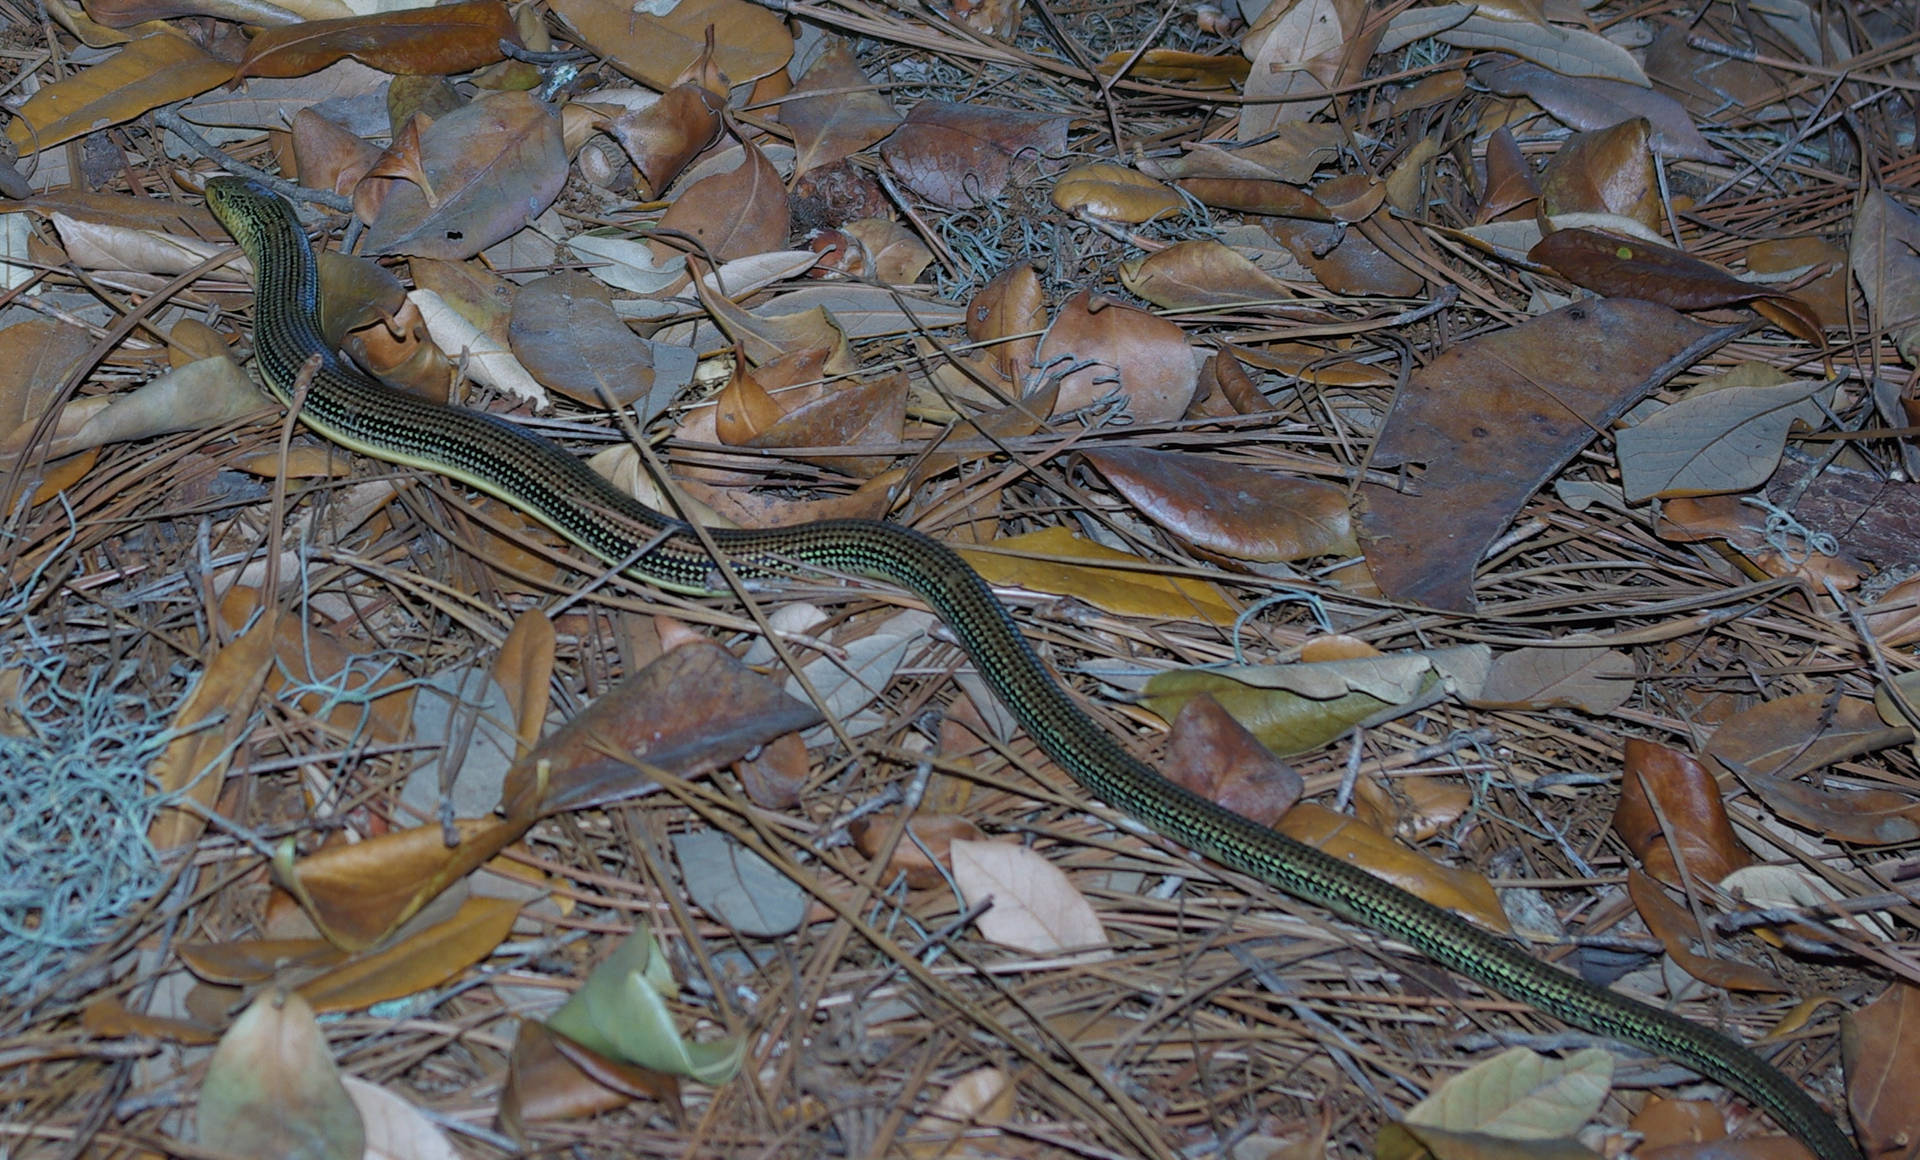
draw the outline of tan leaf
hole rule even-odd
[[[1212,239],[1181,242],[1143,258],[1122,262],[1118,270],[1123,284],[1135,294],[1163,308],[1180,309],[1207,306],[1269,304],[1293,300],[1295,292],[1236,251]]]
[[[174,738],[155,763],[150,775],[156,792],[192,805],[169,805],[158,812],[148,832],[148,840],[159,850],[174,850],[198,840],[222,788],[233,744],[244,734],[274,662],[279,617],[270,610],[253,625],[211,656],[198,680],[173,717]]]
[[[1547,1058],[1525,1048],[1511,1048],[1448,1079],[1440,1088],[1405,1113],[1407,1124],[1456,1132],[1476,1132],[1509,1140],[1550,1140],[1575,1135],[1595,1115],[1611,1091],[1613,1056],[1603,1048],[1586,1048],[1563,1058]]]
[[[636,10],[628,0],[559,0],[552,9],[580,32],[580,42],[603,55],[625,74],[662,93],[681,81],[683,70],[704,56],[709,28],[719,31],[715,39],[713,65],[733,83],[745,83],[783,68],[793,54],[793,41],[779,14],[745,0],[685,0],[675,5]]]
[[[1353,819],[1307,801],[1294,806],[1275,827],[1285,834],[1316,847],[1329,854],[1355,864],[1437,906],[1496,931],[1510,934],[1510,925],[1490,883],[1477,872],[1440,865],[1403,846],[1386,835]]]
[[[477,897],[467,899],[453,916],[381,950],[358,956],[300,984],[297,991],[320,1013],[362,1009],[381,1002],[417,994],[443,984],[491,954],[509,934],[522,903],[501,898]]]
[[[1039,956],[1078,951],[1082,961],[1097,961],[1112,957],[1107,934],[1092,907],[1057,867],[1033,850],[1008,842],[955,840],[950,843],[953,877],[968,908],[992,902],[975,922],[984,937],[998,944]]]
[[[502,821],[490,818],[459,819],[451,824],[459,843],[449,847],[442,826],[425,826],[390,832],[350,845],[327,846],[305,857],[295,857],[290,846],[282,848],[273,867],[279,884],[298,899],[324,937],[339,947],[357,952],[381,943],[447,888],[478,868],[524,834],[532,819]]]

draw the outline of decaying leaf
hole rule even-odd
[[[1406,1120],[1411,1125],[1460,1132],[1477,1132],[1506,1139],[1547,1140],[1574,1135],[1593,1117],[1611,1090],[1613,1055],[1604,1049],[1588,1048],[1559,1059],[1544,1057],[1526,1048],[1513,1048],[1483,1061],[1452,1077],[1437,1091],[1407,1111]]]
[[[209,1149],[231,1155],[265,1157],[297,1156],[314,1160],[361,1160],[365,1145],[365,1130],[359,1111],[343,1085],[325,1037],[306,1002],[298,996],[274,991],[256,999],[222,1038],[208,1065],[198,1108],[198,1141]]]
[[[1415,373],[1394,406],[1374,450],[1375,467],[1426,463],[1417,496],[1373,485],[1361,487],[1368,507],[1363,524],[1367,560],[1382,589],[1397,597],[1457,611],[1473,608],[1472,571],[1486,549],[1538,487],[1610,422],[1649,391],[1735,335],[1738,328],[1706,329],[1663,307],[1627,299],[1573,305],[1497,333],[1463,342]]]

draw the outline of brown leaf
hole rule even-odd
[[[298,990],[318,1013],[364,1009],[375,1004],[420,993],[443,984],[491,954],[509,934],[522,904],[509,899],[477,897],[467,899],[453,916],[381,950],[359,956],[300,984]]]
[[[1203,693],[1185,702],[1172,722],[1164,771],[1173,781],[1261,825],[1272,826],[1301,798],[1305,787],[1298,773],[1231,717],[1210,694]]]
[[[1763,302],[1774,309],[1770,316],[1796,337],[1822,350],[1826,345],[1818,315],[1800,299],[1740,280],[1729,271],[1672,248],[1583,229],[1560,229],[1546,236],[1529,251],[1529,259],[1552,267],[1567,279],[1598,294],[1656,302],[1686,312],[1751,304],[1757,311]]]
[[[1703,750],[1706,758],[1727,760],[1727,767],[1788,779],[1858,755],[1907,742],[1913,731],[1884,724],[1868,698],[1838,696],[1818,690],[1773,699],[1743,711],[1724,721]]]
[[[1368,509],[1362,524],[1367,560],[1382,589],[1394,597],[1452,610],[1473,609],[1472,572],[1485,551],[1532,494],[1608,424],[1641,397],[1740,332],[1737,327],[1708,330],[1661,306],[1628,300],[1605,300],[1568,306],[1515,327],[1459,343],[1414,373],[1391,410],[1373,455],[1376,468],[1425,462],[1417,497],[1372,484],[1361,487]]]
[[[1531,215],[1530,206],[1538,200],[1540,192],[1532,167],[1521,151],[1509,128],[1503,125],[1489,137],[1486,148],[1486,188],[1474,223],[1480,224]]]
[[[1155,523],[1206,552],[1233,559],[1261,562],[1292,561],[1327,555],[1358,554],[1345,487],[1303,477],[1285,476],[1206,456],[1141,448],[1112,447],[1082,453],[1119,493]]]
[[[1242,38],[1242,51],[1250,60],[1250,71],[1242,96],[1249,101],[1240,111],[1239,139],[1261,138],[1281,125],[1309,120],[1331,102],[1326,92],[1361,77],[1386,26],[1385,20],[1370,20],[1365,0],[1285,0],[1264,7]]]
[[[1115,394],[1124,400],[1125,411],[1135,422],[1152,423],[1177,419],[1184,413],[1198,385],[1197,365],[1182,330],[1174,323],[1083,290],[1061,308],[1034,358],[1037,364],[1052,373],[1073,368],[1061,377],[1054,415],[1081,410]]]
[[[795,178],[834,164],[879,142],[899,125],[902,118],[882,92],[878,92],[861,69],[847,40],[836,37],[804,74],[790,96],[778,106],[779,120],[793,131],[796,152]]]
[[[1740,553],[1750,565],[1750,572],[1757,576],[1799,576],[1818,587],[1830,581],[1843,590],[1858,588],[1862,574],[1861,565],[1846,554],[1827,556],[1816,553],[1786,553],[1769,541],[1766,512],[1742,501],[1742,496],[1677,497],[1662,504],[1655,528],[1656,534],[1669,541],[1723,540],[1732,551]]]
[[[1420,294],[1426,284],[1424,278],[1385,251],[1361,231],[1332,224],[1287,218],[1265,223],[1265,228],[1291,252],[1329,290],[1341,294],[1405,297]]]
[[[1691,976],[1709,984],[1730,990],[1773,993],[1786,992],[1789,988],[1767,971],[1738,961],[1696,954],[1692,946],[1702,938],[1691,911],[1673,901],[1649,875],[1638,870],[1629,870],[1627,886],[1636,909],[1655,938],[1660,940],[1668,955]]]
[[[40,88],[18,108],[7,127],[8,136],[22,153],[42,151],[109,126],[129,121],[154,109],[208,91],[234,77],[234,66],[207,53],[186,37],[169,30],[136,39],[104,61],[73,72],[57,82]]]
[[[685,70],[706,55],[710,30],[721,33],[713,42],[712,66],[735,83],[746,83],[785,67],[793,53],[793,41],[780,14],[746,0],[683,0],[679,3],[636,9],[629,0],[559,0],[551,8],[578,31],[580,42],[603,56],[629,76],[662,93],[682,81]]]
[[[348,952],[321,938],[284,938],[212,943],[182,943],[177,947],[181,962],[199,978],[218,985],[248,987],[263,983],[283,971],[311,972],[332,967],[348,959]]]
[[[1735,836],[1715,779],[1700,760],[1674,749],[1636,737],[1626,741],[1621,793],[1611,824],[1653,878],[1678,888],[1684,885],[1674,861],[1675,854],[1683,858],[1692,882],[1715,883],[1751,861]]]
[[[1866,1156],[1899,1156],[1909,1151],[1916,1132],[1915,1111],[1920,1094],[1907,1089],[1920,1074],[1920,990],[1908,982],[1894,981],[1881,996],[1863,1008],[1843,1014],[1841,1022],[1841,1051],[1847,1082],[1848,1105],[1857,1138]]]
[[[692,777],[734,761],[756,746],[820,722],[819,710],[784,694],[779,685],[748,668],[714,644],[702,642],[677,648],[613,687],[509,770],[501,798],[509,818],[527,818],[619,800],[652,783],[641,765],[664,769],[680,777]]]
[[[1123,261],[1118,270],[1123,284],[1136,295],[1165,309],[1231,305],[1269,305],[1294,299],[1295,293],[1278,279],[1265,272],[1239,252],[1210,238],[1180,242],[1145,257]]]
[[[610,289],[587,274],[569,271],[537,279],[524,286],[515,298],[508,330],[512,353],[535,379],[548,387],[592,408],[611,404],[622,407],[647,398],[641,419],[645,423],[664,410],[669,398],[652,399],[656,384],[656,345],[636,335],[614,311]],[[676,390],[681,384],[675,376],[668,380]]]
[[[924,100],[914,106],[905,121],[880,147],[881,158],[905,187],[934,204],[949,209],[966,208],[992,201],[1007,187],[1016,161],[1038,166],[1065,152],[1068,117],[1012,109]]]
[[[369,226],[362,251],[371,254],[397,253],[455,260],[472,256],[515,233],[543,212],[558,194],[568,170],[557,116],[526,92],[489,93],[420,132],[418,162],[415,180],[369,176],[355,191],[356,211]],[[402,145],[398,140],[384,159],[395,160]],[[380,186],[377,213],[372,210],[376,186]]]
[[[381,943],[441,893],[521,837],[534,819],[460,818],[451,824],[459,842],[449,847],[443,826],[421,826],[374,836],[357,843],[328,846],[305,857],[295,858],[290,846],[282,850],[273,867],[280,885],[298,899],[323,936],[339,947],[357,952]]]
[[[302,77],[349,56],[385,73],[409,75],[445,75],[470,71],[502,59],[499,44],[502,38],[518,44],[518,30],[506,5],[498,0],[466,0],[460,3],[383,12],[374,15],[312,21],[266,29],[252,40],[238,70],[238,77]]]
[[[640,172],[647,196],[658,198],[696,156],[719,140],[724,127],[724,100],[696,84],[680,84],[669,90],[655,102],[629,111],[602,126],[620,143]]]
[[[1191,177],[1177,182],[1180,188],[1209,207],[1247,213],[1281,216],[1324,222],[1333,220],[1330,212],[1308,192],[1296,186],[1273,180],[1230,177]]]
[[[726,261],[782,248],[788,239],[790,221],[785,188],[776,170],[756,146],[746,142],[744,163],[729,172],[700,179],[681,192],[661,219],[658,229],[676,231],[696,238],[705,246],[704,256]]]
[[[1602,130],[1574,134],[1561,145],[1540,176],[1544,213],[1553,217],[1574,213],[1604,213],[1630,218],[1655,233],[1661,230],[1663,214],[1651,147],[1651,125],[1643,118],[1636,118]]]
[[[973,822],[959,815],[918,812],[907,820],[906,832],[892,848],[881,881],[883,885],[901,874],[911,889],[932,889],[942,885],[951,866],[950,849],[952,841],[985,842],[988,838]],[[870,860],[883,854],[882,844],[894,833],[899,819],[882,815],[868,815],[854,822],[851,832],[857,847]]]
[[[1622,706],[1634,691],[1637,673],[1633,659],[1625,653],[1601,647],[1528,647],[1499,653],[1478,696],[1470,702],[1477,707],[1505,709],[1540,709],[1568,707],[1603,716]]]
[[[582,1118],[623,1106],[643,1090],[678,1109],[678,1077],[606,1059],[558,1036],[533,1019],[522,1019],[509,1059],[507,1076],[497,1113],[502,1129],[517,1138],[523,1136],[525,1124]]]

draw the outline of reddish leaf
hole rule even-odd
[[[1678,750],[1634,737],[1626,742],[1621,794],[1613,820],[1613,827],[1655,880],[1678,887],[1684,884],[1674,861],[1676,851],[1694,882],[1714,883],[1751,862],[1732,831],[1716,781],[1701,761]]]
[[[718,768],[783,734],[812,726],[822,720],[817,709],[787,696],[776,683],[751,670],[716,645],[700,642],[679,647],[612,688],[509,770],[501,798],[510,818],[528,817],[601,804],[628,796],[651,782],[641,763],[686,777]]]
[[[785,246],[791,225],[785,188],[777,172],[758,147],[747,142],[744,162],[729,172],[700,179],[679,194],[658,225],[662,231],[675,231],[697,238],[705,246],[705,255],[723,261],[755,255]]]
[[[1819,317],[1810,306],[1795,297],[1744,282],[1725,269],[1669,247],[1611,236],[1588,229],[1561,229],[1543,238],[1529,253],[1529,259],[1550,266],[1571,282],[1605,296],[1633,298],[1660,303],[1684,312],[1748,305],[1762,312],[1800,339],[1823,350],[1825,345]]]
[[[1302,795],[1305,786],[1297,772],[1227,713],[1211,694],[1202,693],[1186,701],[1173,720],[1165,771],[1169,777],[1198,794],[1262,825],[1274,825]]]
[[[993,200],[1005,189],[1017,159],[1038,165],[1065,152],[1067,116],[936,101],[922,101],[913,108],[906,120],[881,146],[881,157],[904,186],[937,205],[949,208],[966,208]]]
[[[252,41],[238,71],[238,77],[293,77],[307,75],[348,56],[386,73],[411,75],[445,75],[470,71],[503,59],[498,43],[503,39],[518,43],[518,30],[506,5],[498,0],[468,0],[462,3],[385,12],[369,16],[307,22],[265,30]]]

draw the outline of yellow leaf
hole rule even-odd
[[[223,785],[230,747],[246,726],[274,659],[277,615],[269,613],[211,658],[196,686],[176,714],[171,727],[176,736],[156,762],[152,774],[157,793],[199,806],[172,805],[162,809],[149,829],[148,839],[159,850],[175,849],[194,842],[205,827],[205,815],[212,810]]]
[[[990,583],[1073,597],[1115,614],[1174,620],[1200,618],[1216,624],[1231,624],[1238,612],[1215,585],[1206,582],[1142,571],[1126,566],[1145,564],[1141,558],[1087,541],[1062,526],[996,541],[992,551],[961,549],[961,554]]]
[[[386,1000],[401,998],[439,985],[488,955],[506,938],[522,905],[518,901],[495,898],[471,898],[449,919],[381,951],[359,957],[301,985],[298,990],[318,1013],[361,1009]]]

